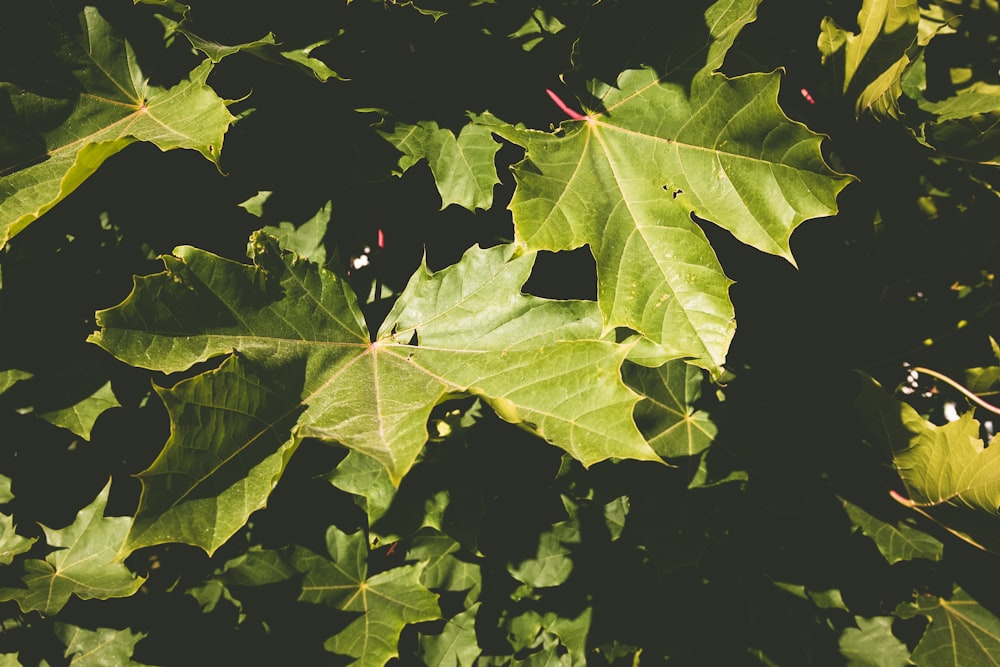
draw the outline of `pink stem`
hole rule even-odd
[[[546,89],[546,92],[556,105],[569,117],[574,120],[585,120],[588,118],[571,108],[554,92],[550,89]]]

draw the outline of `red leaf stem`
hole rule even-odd
[[[546,92],[556,105],[573,120],[585,120],[588,118],[571,108],[554,92],[550,89],[546,89]]]

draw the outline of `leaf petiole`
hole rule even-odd
[[[573,120],[587,120],[588,117],[581,114],[568,106],[555,92],[550,89],[546,89],[546,92],[556,105]]]

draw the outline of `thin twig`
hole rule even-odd
[[[913,367],[912,370],[917,372],[927,374],[944,382],[961,393],[978,406],[986,410],[995,414],[1000,415],[1000,408],[984,401],[978,396],[951,378],[933,370],[922,367]]]

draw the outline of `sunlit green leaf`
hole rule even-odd
[[[489,128],[476,124],[474,115],[471,122],[463,127],[457,138],[450,130],[439,128],[436,122],[423,121],[415,125],[399,122],[393,123],[384,119],[376,124],[377,132],[402,153],[396,175],[401,175],[425,158],[428,162],[442,200],[442,209],[454,203],[471,210],[491,208],[493,203],[493,188],[499,181],[493,159],[501,146],[492,136]]]
[[[73,523],[62,529],[52,529],[42,525],[48,545],[57,549],[43,560],[29,559],[23,562],[24,572],[22,578],[25,588],[0,588],[0,600],[15,600],[23,611],[38,611],[48,615],[56,613],[68,602],[71,594],[83,599],[106,599],[132,596],[145,581],[145,577],[136,576],[122,563],[115,559],[127,533],[132,520],[128,517],[104,517],[110,486],[110,480],[91,504],[79,511]]]
[[[89,7],[82,14],[82,33],[79,37],[63,35],[59,72],[37,72],[30,78],[20,75],[17,83],[0,83],[0,118],[3,124],[17,129],[18,142],[6,142],[0,155],[0,247],[67,196],[95,171],[106,159],[136,141],[150,141],[163,151],[179,148],[194,149],[217,164],[226,131],[234,119],[223,100],[205,83],[213,65],[207,60],[190,72],[187,79],[167,89],[150,85],[137,62],[131,46],[116,33],[95,8]],[[4,27],[16,31],[16,22]]]
[[[791,260],[789,236],[803,220],[836,212],[836,195],[851,179],[832,173],[819,152],[820,137],[786,118],[776,104],[779,74],[753,74],[733,79],[702,71],[692,82],[689,95],[682,85],[661,82],[654,70],[624,71],[614,87],[595,83],[592,92],[604,109],[591,111],[585,120],[564,122],[556,133],[527,130],[483,116],[497,134],[525,148],[526,159],[514,168],[518,186],[510,206],[514,217],[516,242],[532,250],[568,250],[588,244],[597,262],[599,302],[605,327],[628,327],[658,343],[670,358],[688,358],[718,376],[735,329],[734,311],[728,295],[730,283],[702,229],[692,221],[692,214],[716,222],[747,244]]]
[[[10,502],[15,497],[11,491],[12,479],[4,475],[0,475],[0,504],[5,504]]]
[[[575,521],[565,521],[552,525],[553,529],[540,533],[536,555],[521,562],[508,564],[508,570],[515,579],[534,588],[557,586],[565,582],[573,569],[570,545],[580,543],[579,524]]]
[[[275,238],[257,232],[249,249],[255,265],[239,264],[190,247],[178,248],[164,261],[169,271],[137,280],[135,290],[120,306],[98,313],[99,330],[89,339],[131,364],[172,372],[221,354],[239,351],[219,368],[159,392],[170,410],[173,432],[164,451],[143,477],[143,498],[129,542],[131,548],[168,540],[184,540],[211,550],[243,523],[249,512],[262,506],[294,445],[293,433],[340,443],[381,461],[396,485],[409,469],[428,439],[426,424],[432,407],[449,396],[464,391],[482,396],[502,418],[528,427],[587,465],[612,457],[660,460],[640,435],[631,415],[637,397],[622,384],[619,370],[628,347],[603,341],[596,306],[589,302],[553,301],[519,294],[518,289],[529,276],[534,255],[514,256],[513,246],[469,250],[461,263],[434,274],[422,267],[409,283],[372,343],[351,289],[338,277],[279,248]],[[233,501],[219,496],[230,488]]]
[[[1000,447],[987,447],[979,436],[980,428],[971,411],[963,414],[960,419],[938,426],[925,420],[908,404],[894,400],[873,380],[867,378],[857,402],[869,439],[890,450],[908,496],[900,501],[936,521],[952,532],[975,545],[1000,552],[1000,539],[996,535],[1000,524]]]
[[[0,371],[0,396],[20,381],[26,380],[32,377],[31,373],[26,371],[15,369],[7,369],[9,370]]]

